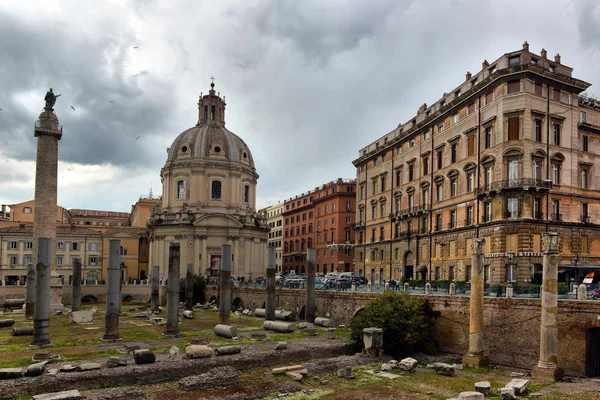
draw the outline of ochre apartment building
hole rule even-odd
[[[431,105],[423,104],[414,117],[359,151],[359,156],[353,163],[357,169],[357,179],[356,270],[374,282],[390,279],[413,279],[470,281],[471,241],[477,237],[485,238],[485,280],[490,283],[523,282],[541,282],[541,233],[549,231],[560,232],[562,241],[559,279],[568,282],[581,282],[586,273],[600,268],[600,186],[599,175],[600,102],[581,94],[591,85],[573,76],[573,69],[563,64],[559,54],[550,60],[545,49],[534,55],[525,41],[522,49],[505,54],[492,63],[484,61],[478,73],[467,73],[463,82]]]

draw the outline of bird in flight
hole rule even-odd
[[[1,111],[4,109],[0,108],[0,112]]]
[[[139,136],[135,138],[137,139],[133,140],[136,141],[141,137]]]
[[[134,49],[138,49],[140,47],[138,46],[133,46]]]
[[[76,110],[75,109],[71,104],[70,108],[71,106],[72,110]]]
[[[114,101],[113,100],[109,100],[110,103],[114,103]]]

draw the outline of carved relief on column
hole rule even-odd
[[[546,232],[542,234],[541,242],[542,252],[546,254],[555,254],[560,252],[560,247],[561,243],[560,234],[557,232]]]
[[[485,238],[473,238],[472,245],[472,254],[475,255],[480,255],[484,254],[485,246],[485,242],[486,242]]]

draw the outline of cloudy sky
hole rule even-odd
[[[106,1],[56,0],[2,0],[0,10],[0,204],[12,204],[34,198],[35,144],[32,127],[43,107],[43,98],[49,86],[62,95],[54,108],[65,130],[59,145],[59,204],[65,207],[125,211],[152,187],[154,194],[161,194],[160,170],[166,159],[166,151],[178,133],[196,124],[198,95],[209,90],[210,76],[216,76],[216,89],[227,99],[227,127],[249,143],[260,175],[257,198],[259,207],[282,200],[339,177],[356,177],[351,161],[357,157],[359,149],[414,116],[421,103],[432,103],[463,81],[466,71],[478,72],[484,59],[491,62],[506,52],[518,50],[525,39],[534,53],[545,47],[552,58],[559,51],[564,63],[574,68],[574,75],[593,84],[588,93],[600,96],[600,2],[592,0],[565,1],[397,0],[234,1],[158,0]]]

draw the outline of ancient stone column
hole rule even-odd
[[[268,247],[267,272],[266,290],[265,313],[265,320],[275,320],[276,296],[276,247]]]
[[[484,321],[483,317],[484,295],[484,260],[485,238],[474,238],[472,245],[472,268],[471,283],[470,306],[469,348],[467,354],[463,356],[462,363],[473,367],[480,367],[489,365],[489,358],[484,353]]]
[[[186,270],[186,286],[185,305],[185,309],[193,311],[193,264],[189,263]]]
[[[113,240],[109,240],[108,257],[106,306],[105,319],[105,333],[101,340],[108,341],[120,340],[119,329],[119,318],[121,302],[121,279],[120,281],[122,256],[120,250],[120,240]]]
[[[73,262],[72,285],[72,311],[81,311],[81,283],[82,275],[81,266],[81,262],[79,258],[75,258]]]
[[[174,336],[178,335],[180,331],[178,326],[179,322],[179,302],[180,280],[180,247],[178,243],[171,243],[169,247],[168,283],[167,306],[167,318],[164,335],[169,336]]]
[[[159,282],[160,268],[158,265],[153,265],[152,269],[151,288],[151,311],[157,311],[159,306],[159,294],[160,286],[159,288],[160,280]]]
[[[540,348],[540,357],[537,365],[532,368],[532,377],[542,380],[556,381],[560,379],[564,376],[564,371],[557,366],[558,350],[559,350],[558,335],[558,267],[560,247],[560,234],[557,232],[544,232],[542,236],[543,268],[541,303]]]
[[[51,267],[51,261],[55,259],[55,249],[57,222],[57,180],[58,158],[58,142],[62,136],[62,128],[51,104],[47,103],[35,124],[34,135],[37,139],[36,170],[34,199],[35,203],[34,208],[33,240],[35,255],[40,253],[36,248],[40,238],[50,238],[50,253],[48,257],[49,261],[47,265],[50,270],[50,289],[43,291],[48,298],[40,298],[36,290],[36,299],[45,306],[46,301],[51,309],[62,309],[62,284],[55,270],[56,267]],[[36,283],[40,284],[39,277]],[[45,281],[41,284],[46,285]]]
[[[229,325],[230,321],[231,295],[231,264],[232,258],[231,245],[222,245],[221,263],[219,275],[219,312],[220,324]]]
[[[52,242],[50,238],[39,238],[37,245],[36,284],[36,300],[34,308],[34,328],[33,339],[30,345],[37,345],[42,346],[51,344],[49,336],[50,295],[51,277],[51,250]]]
[[[310,247],[307,251],[307,263],[306,286],[305,322],[314,323],[315,317],[315,270],[316,254],[316,250]]]
[[[27,284],[26,292],[25,311],[26,315],[26,319],[33,319],[34,317],[35,300],[36,290],[36,275],[35,266],[32,264],[28,264],[28,268],[26,286]]]

